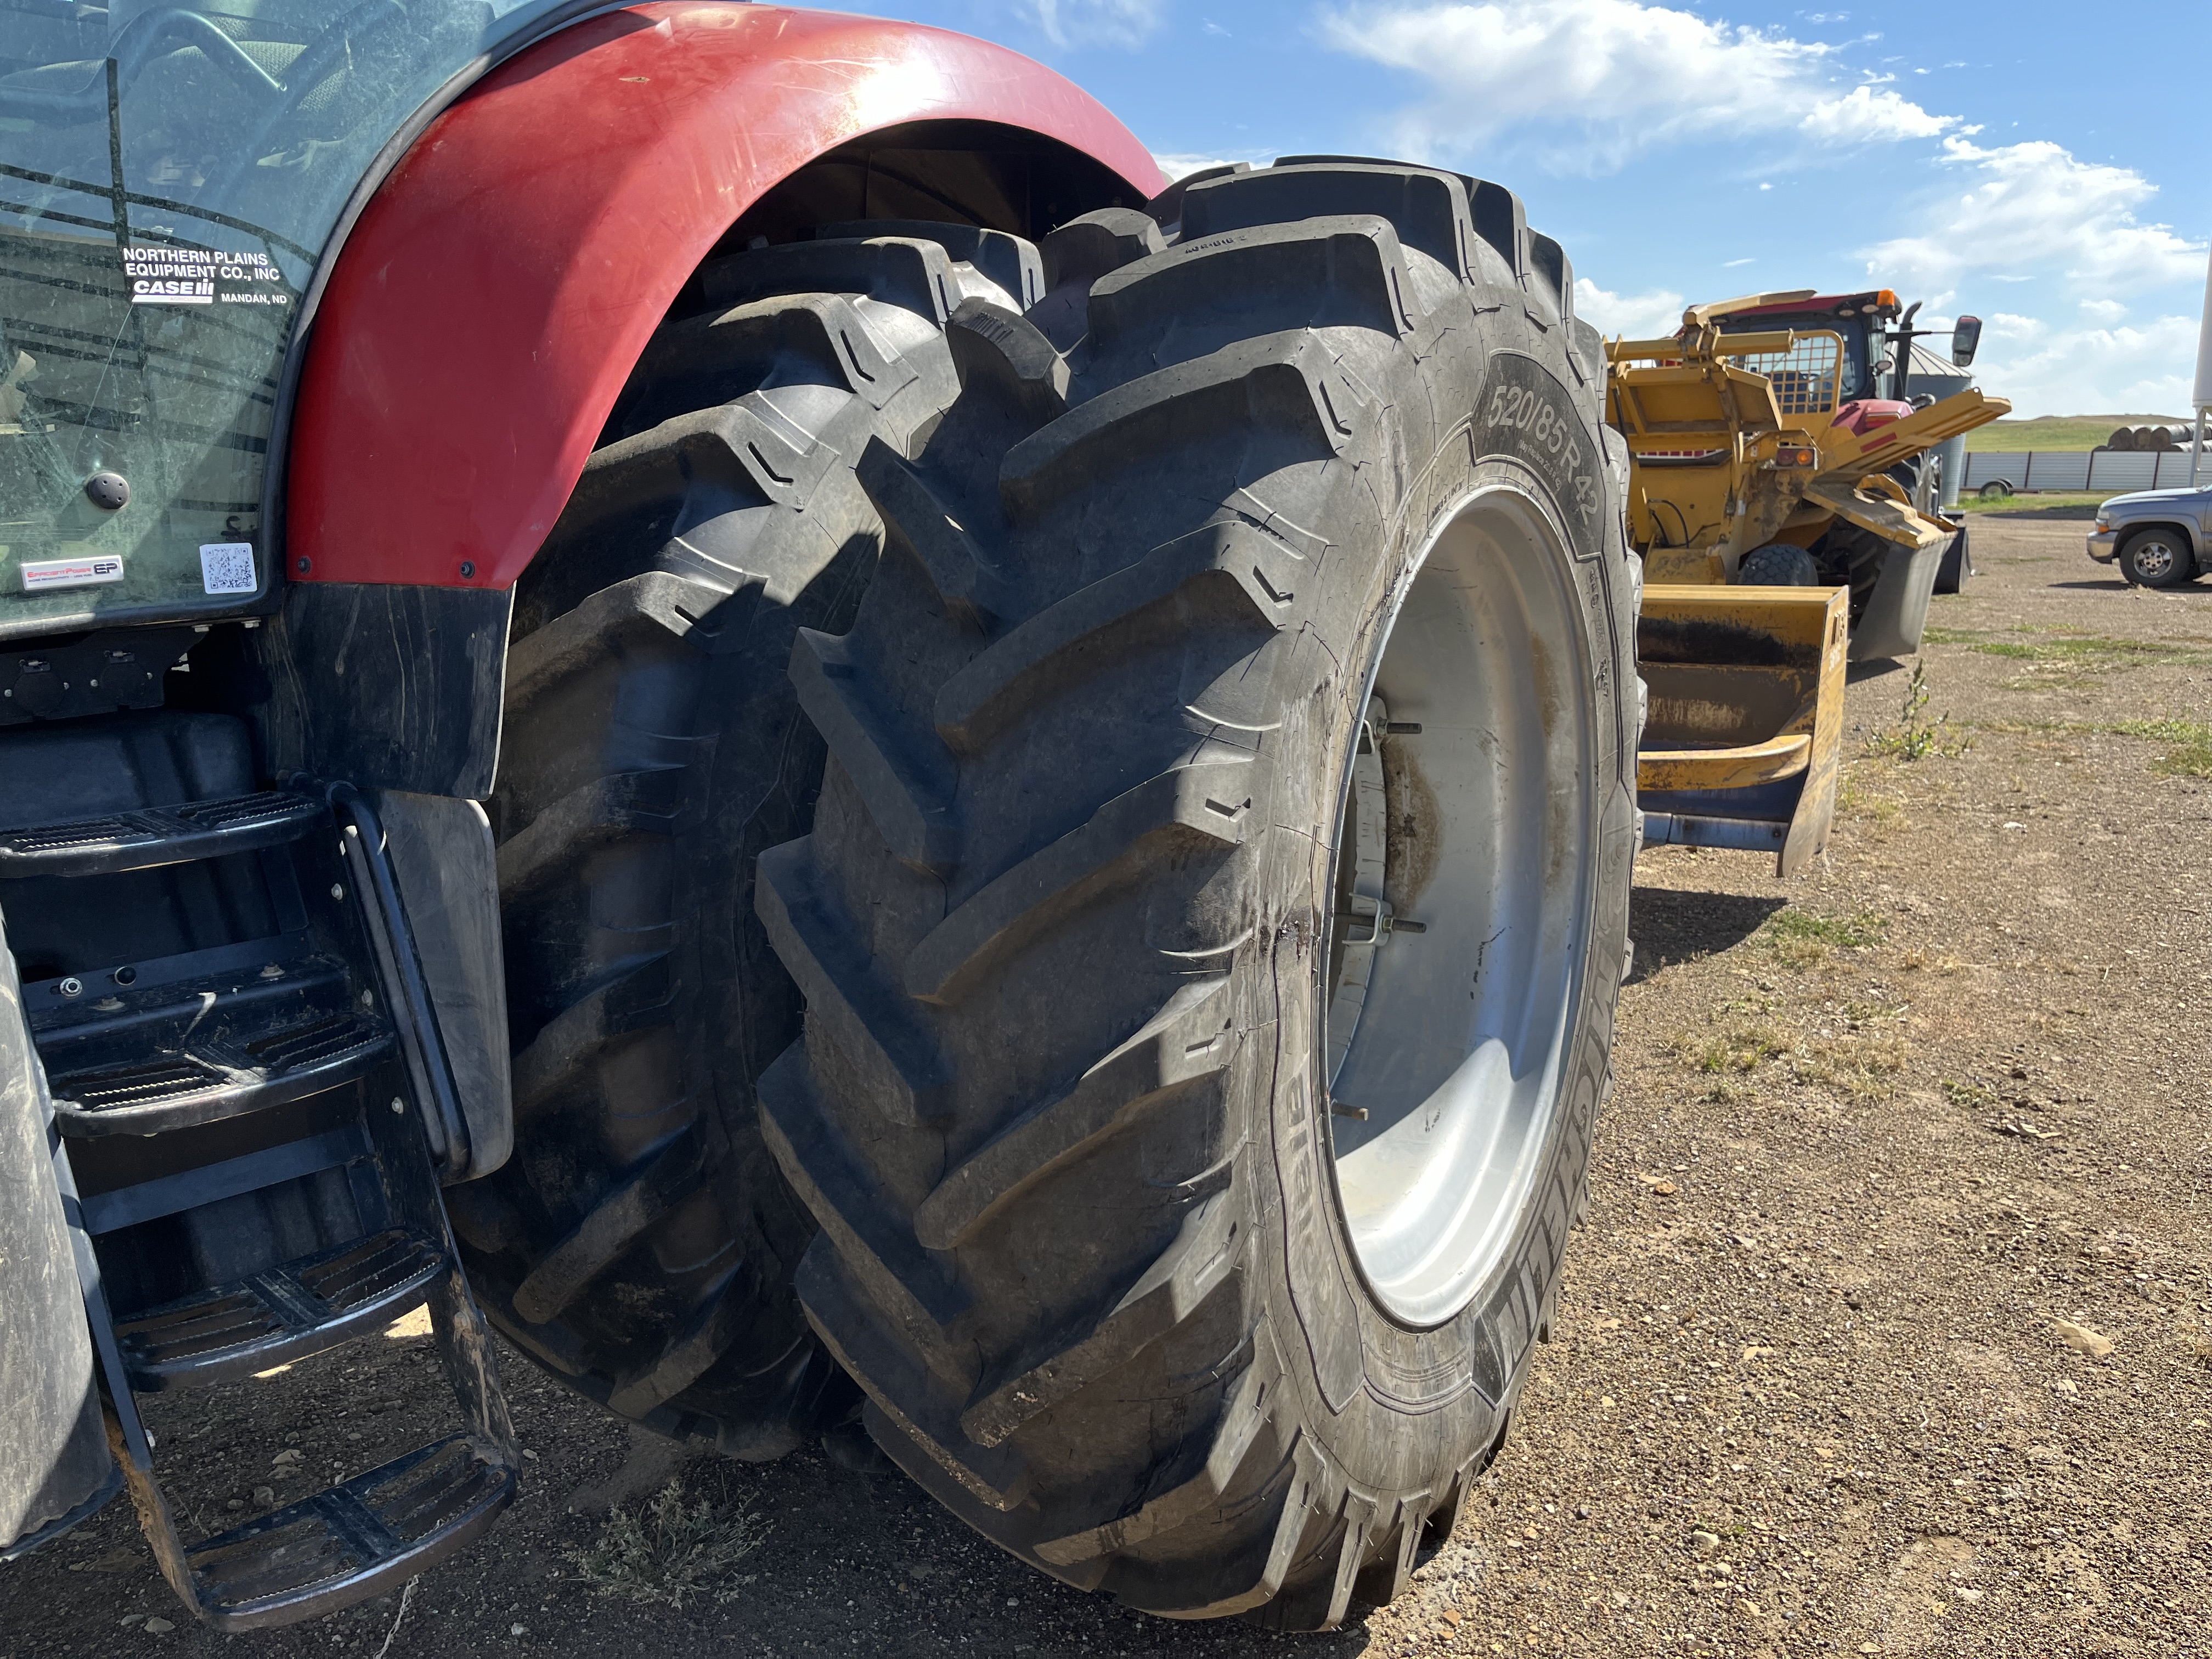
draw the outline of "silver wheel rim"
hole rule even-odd
[[[1546,518],[1520,493],[1496,488],[1470,496],[1429,544],[1387,623],[1344,787],[1320,1060],[1329,1084],[1337,1198],[1358,1267],[1374,1296],[1395,1319],[1418,1328],[1437,1325],[1463,1309],[1496,1267],[1532,1196],[1561,1093],[1572,1016],[1581,997],[1596,835],[1592,682],[1565,547]]]
[[[2148,580],[2160,580],[2170,574],[2175,565],[2175,553],[2171,546],[2160,540],[2148,539],[2136,544],[2130,553],[2131,561],[2137,574]]]

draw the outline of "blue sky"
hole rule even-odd
[[[1449,165],[1511,185],[1576,264],[1583,313],[1611,333],[1670,328],[1684,303],[1765,289],[1892,287],[1933,316],[1977,312],[1988,324],[1978,369],[1985,389],[2013,398],[2021,414],[2187,413],[2212,223],[2212,166],[2197,106],[2212,49],[2212,4],[2190,0],[2092,6],[1952,0],[1791,7],[1738,0],[1694,8],[1600,0],[848,0],[838,9],[908,18],[996,40],[1053,64],[1110,106],[1170,167],[1316,151],[1397,155]]]

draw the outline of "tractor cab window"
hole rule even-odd
[[[1866,317],[1844,317],[1826,311],[1790,314],[1763,313],[1749,316],[1723,317],[1716,320],[1724,332],[1765,331],[1788,330],[1802,332],[1828,331],[1838,334],[1844,343],[1837,405],[1880,396],[1881,349],[1869,337],[1875,325]]]
[[[381,148],[454,72],[553,8],[553,0],[0,0],[0,638],[100,622],[240,610],[270,585],[261,519],[265,468],[283,364],[301,296],[340,213]]]

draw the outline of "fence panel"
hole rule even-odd
[[[1969,491],[1975,490],[1990,483],[2003,482],[2018,489],[2025,474],[2029,457],[2027,453],[2016,452],[1970,452],[1966,458],[1962,488]]]
[[[2023,489],[2036,491],[2081,491],[2088,490],[2092,456],[2089,453],[2031,452]]]
[[[2154,489],[2188,488],[2191,483],[2191,454],[2186,447],[2166,452],[1979,452],[1966,455],[1962,489],[1969,494],[1992,482],[2002,482],[2016,491],[2100,491],[2114,494]],[[2212,451],[2208,453],[2199,474],[2202,480],[2212,483]]]
[[[2144,490],[2154,487],[2161,455],[2154,452],[2100,452],[2091,453],[2086,489],[2114,492]]]
[[[2155,458],[2158,465],[2153,487],[2161,489],[2191,487],[2191,457],[2190,449],[2159,453]],[[2212,454],[2207,454],[2198,470],[2199,481],[2212,476]]]

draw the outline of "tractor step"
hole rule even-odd
[[[422,1303],[447,1263],[442,1245],[402,1229],[392,1229],[278,1266],[152,1310],[117,1318],[114,1328],[122,1359],[134,1390],[148,1392],[228,1381],[323,1352]]]
[[[66,1016],[37,1015],[33,1022],[62,1132],[75,1137],[157,1133],[260,1110],[337,1085],[367,1073],[394,1051],[395,1036],[389,1024],[362,1005],[352,978],[336,961],[311,958],[137,991],[118,993]]]
[[[328,823],[330,811],[324,802],[292,791],[273,790],[252,794],[167,805],[139,807],[98,817],[0,831],[0,878],[106,875],[256,850],[295,840],[318,823]]]
[[[216,1629],[232,1632],[295,1621],[349,1605],[392,1587],[458,1553],[484,1532],[517,1492],[515,1471],[499,1446],[474,1434],[459,1432],[186,1549],[183,1558],[201,1617]]]
[[[468,1128],[412,931],[373,804],[342,782],[317,787],[288,776],[257,793],[247,728],[230,717],[160,709],[64,733],[0,732],[0,901],[8,914],[0,951],[29,965],[7,1019],[22,1019],[44,1076],[39,1096],[100,1370],[110,1447],[163,1577],[202,1621],[228,1632],[292,1623],[381,1594],[466,1547],[516,1494],[520,1462],[490,1334],[460,1267],[442,1202],[441,1179],[468,1167]],[[143,1395],[231,1382],[368,1340],[400,1314],[425,1310],[459,1419],[408,1455],[193,1545],[182,1537],[137,1403]],[[198,1463],[188,1433],[161,1460]]]

